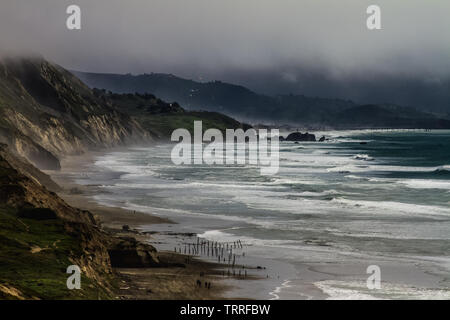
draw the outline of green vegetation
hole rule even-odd
[[[104,91],[106,90],[93,89],[94,95],[109,102],[116,108],[122,112],[128,114],[136,119],[144,128],[159,138],[164,139],[170,138],[172,131],[178,128],[184,128],[193,133],[194,121],[202,121],[203,129],[215,128],[224,131],[227,129],[248,128],[249,126],[241,123],[232,118],[217,112],[199,111],[186,111],[175,102],[171,103],[165,102],[151,94],[118,94]]]
[[[113,288],[111,274],[107,274],[108,270],[102,272],[103,268],[98,261],[88,264],[97,252],[103,253],[99,247],[101,238],[96,232],[94,227],[88,224],[88,216],[64,203],[56,194],[37,184],[34,180],[20,173],[15,165],[24,166],[18,159],[7,151],[5,146],[0,145],[0,299],[105,299],[112,298],[110,292]],[[99,266],[99,270],[90,271],[82,270],[81,290],[69,290],[66,284],[67,278],[71,275],[66,273],[67,267],[75,264],[82,267]],[[98,283],[95,279],[99,279],[103,283]],[[99,250],[87,250],[94,248]]]
[[[146,129],[160,137],[169,137],[173,131],[178,128],[184,128],[193,133],[194,125],[194,121],[202,121],[203,129],[204,130],[211,128],[215,128],[224,131],[228,128],[241,128],[240,124],[236,121],[221,114],[213,112],[184,112],[184,113],[148,115],[141,120],[141,123]]]
[[[18,290],[22,298],[59,299],[107,299],[111,298],[108,292],[91,279],[83,276],[81,281],[82,285],[80,290],[69,290],[66,285],[67,275],[66,270],[68,266],[74,264],[68,257],[79,256],[83,253],[78,238],[65,232],[63,220],[57,219],[39,220],[27,218],[18,218],[18,210],[4,206],[0,208],[0,287],[12,288]],[[14,299],[18,298],[0,290],[0,299]]]

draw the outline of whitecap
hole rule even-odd
[[[374,158],[369,156],[370,155],[364,154],[358,154],[354,156],[353,159],[357,160],[372,161],[374,160]]]
[[[408,215],[415,214],[427,216],[429,215],[446,216],[450,216],[450,208],[443,207],[439,206],[423,205],[408,203],[389,201],[379,201],[357,200],[353,200],[342,198],[335,198],[331,201],[334,202],[353,207],[363,207],[367,210],[381,209],[377,213],[388,214],[403,214]]]
[[[328,300],[368,300],[391,299],[403,299],[426,300],[430,299],[441,300],[446,300],[450,299],[450,290],[446,289],[432,288],[420,288],[402,284],[390,283],[381,283],[381,289],[373,290],[368,289],[366,281],[354,281],[332,280],[323,280],[313,284],[329,296]]]

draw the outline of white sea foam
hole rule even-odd
[[[450,165],[444,165],[437,167],[435,171],[439,171],[437,172],[441,171],[441,172],[445,171],[450,172]]]
[[[280,299],[279,295],[283,289],[290,288],[291,288],[291,285],[288,284],[292,281],[288,280],[286,280],[282,282],[281,286],[276,287],[273,291],[269,292],[270,295],[274,297],[269,300],[278,300]]]
[[[425,167],[403,166],[399,166],[377,165],[347,165],[343,166],[330,168],[326,171],[331,172],[353,173],[370,172],[417,172],[430,173],[441,170],[446,170],[445,166],[433,167]]]
[[[367,288],[366,282],[362,281],[325,280],[314,283],[316,286],[329,296],[328,300],[367,300],[390,299],[402,299],[425,300],[431,299],[440,300],[446,300],[450,299],[450,290],[446,289],[421,288],[400,284],[382,282],[381,289],[377,289],[371,290]]]
[[[302,185],[300,184],[309,185],[322,185],[326,183],[325,181],[318,179],[313,179],[309,180],[298,178],[277,178],[273,181],[266,184],[271,185],[284,185],[297,184]]]
[[[347,175],[344,177],[351,179],[360,180],[369,181],[369,178],[361,176],[353,175],[349,174],[351,175]]]
[[[388,201],[373,201],[357,200],[353,200],[342,198],[335,198],[331,202],[339,203],[347,206],[363,208],[367,210],[370,210],[375,213],[384,214],[399,214],[408,215],[415,214],[413,215],[434,216],[432,215],[441,216],[450,216],[450,208],[438,206],[422,205],[407,203]]]
[[[405,185],[409,188],[418,189],[442,189],[446,190],[450,192],[450,181],[446,180],[421,179],[405,179],[401,180],[395,182]]]
[[[130,210],[134,210],[142,212],[146,212],[157,215],[162,215],[174,217],[174,216],[181,215],[185,217],[187,216],[219,219],[226,221],[237,222],[260,226],[265,227],[273,226],[278,221],[271,220],[255,219],[257,218],[231,215],[202,213],[201,212],[183,209],[154,207],[145,205],[141,205],[135,204],[127,201],[121,205],[122,208]],[[110,200],[105,200],[100,197],[96,196],[97,202],[107,205],[111,204]]]
[[[375,158],[368,156],[370,155],[364,154],[358,154],[354,156],[353,159],[360,160],[369,161],[373,161],[374,159]]]
[[[334,190],[335,189],[332,189],[321,192],[302,192],[294,194],[293,195],[293,196],[312,197],[320,197],[330,195],[337,195],[350,194],[350,193],[342,191]]]
[[[379,300],[372,295],[365,293],[361,292],[361,286],[358,282],[357,290],[353,287],[348,288],[343,286],[349,286],[348,282],[340,281],[327,280],[323,281],[317,282],[313,284],[318,288],[324,293],[330,297],[326,300]]]

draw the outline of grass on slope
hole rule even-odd
[[[194,128],[194,121],[202,121],[202,127],[204,131],[210,128],[218,129],[223,132],[227,129],[234,129],[240,127],[240,123],[231,118],[225,116],[221,114],[213,112],[186,112],[182,113],[162,114],[144,115],[139,119],[144,128],[156,134],[160,137],[167,137],[170,139],[172,133],[175,129],[182,128],[186,129],[193,134]]]
[[[247,126],[228,116],[217,112],[199,111],[188,111],[179,106],[176,102],[172,103],[165,102],[151,94],[118,94],[99,89],[93,89],[94,95],[99,98],[108,100],[117,108],[122,112],[133,117],[147,130],[153,133],[158,137],[164,139],[170,138],[171,134],[175,129],[182,128],[187,129],[192,135],[194,127],[194,121],[202,121],[203,131],[212,128],[218,129],[223,132],[226,129],[235,129]]]
[[[60,219],[38,220],[18,217],[17,210],[7,207],[0,207],[0,299],[17,299],[14,295],[6,294],[2,288],[17,289],[21,296],[28,299],[38,297],[42,299],[106,299],[110,298],[107,293],[90,279],[81,275],[81,290],[69,290],[66,285],[67,278],[71,275],[66,273],[67,266],[74,264],[68,258],[72,255],[81,255],[81,250],[77,239],[65,232],[63,223]]]

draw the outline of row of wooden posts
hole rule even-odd
[[[226,263],[229,265],[234,267],[236,263],[236,255],[232,250],[239,249],[243,249],[243,243],[239,240],[232,242],[228,242],[224,243],[215,241],[204,240],[199,238],[198,237],[196,243],[185,243],[179,247],[175,247],[174,250],[176,253],[180,253],[188,255],[202,255],[217,258],[217,263]],[[245,256],[245,253],[242,253],[242,256]]]
[[[239,277],[243,277],[247,278],[247,270],[243,269],[245,270],[238,269],[237,271],[233,268],[230,272],[230,269],[227,269],[227,272],[223,271],[222,274],[224,276],[228,276],[228,277],[232,275],[233,277],[237,276]]]

